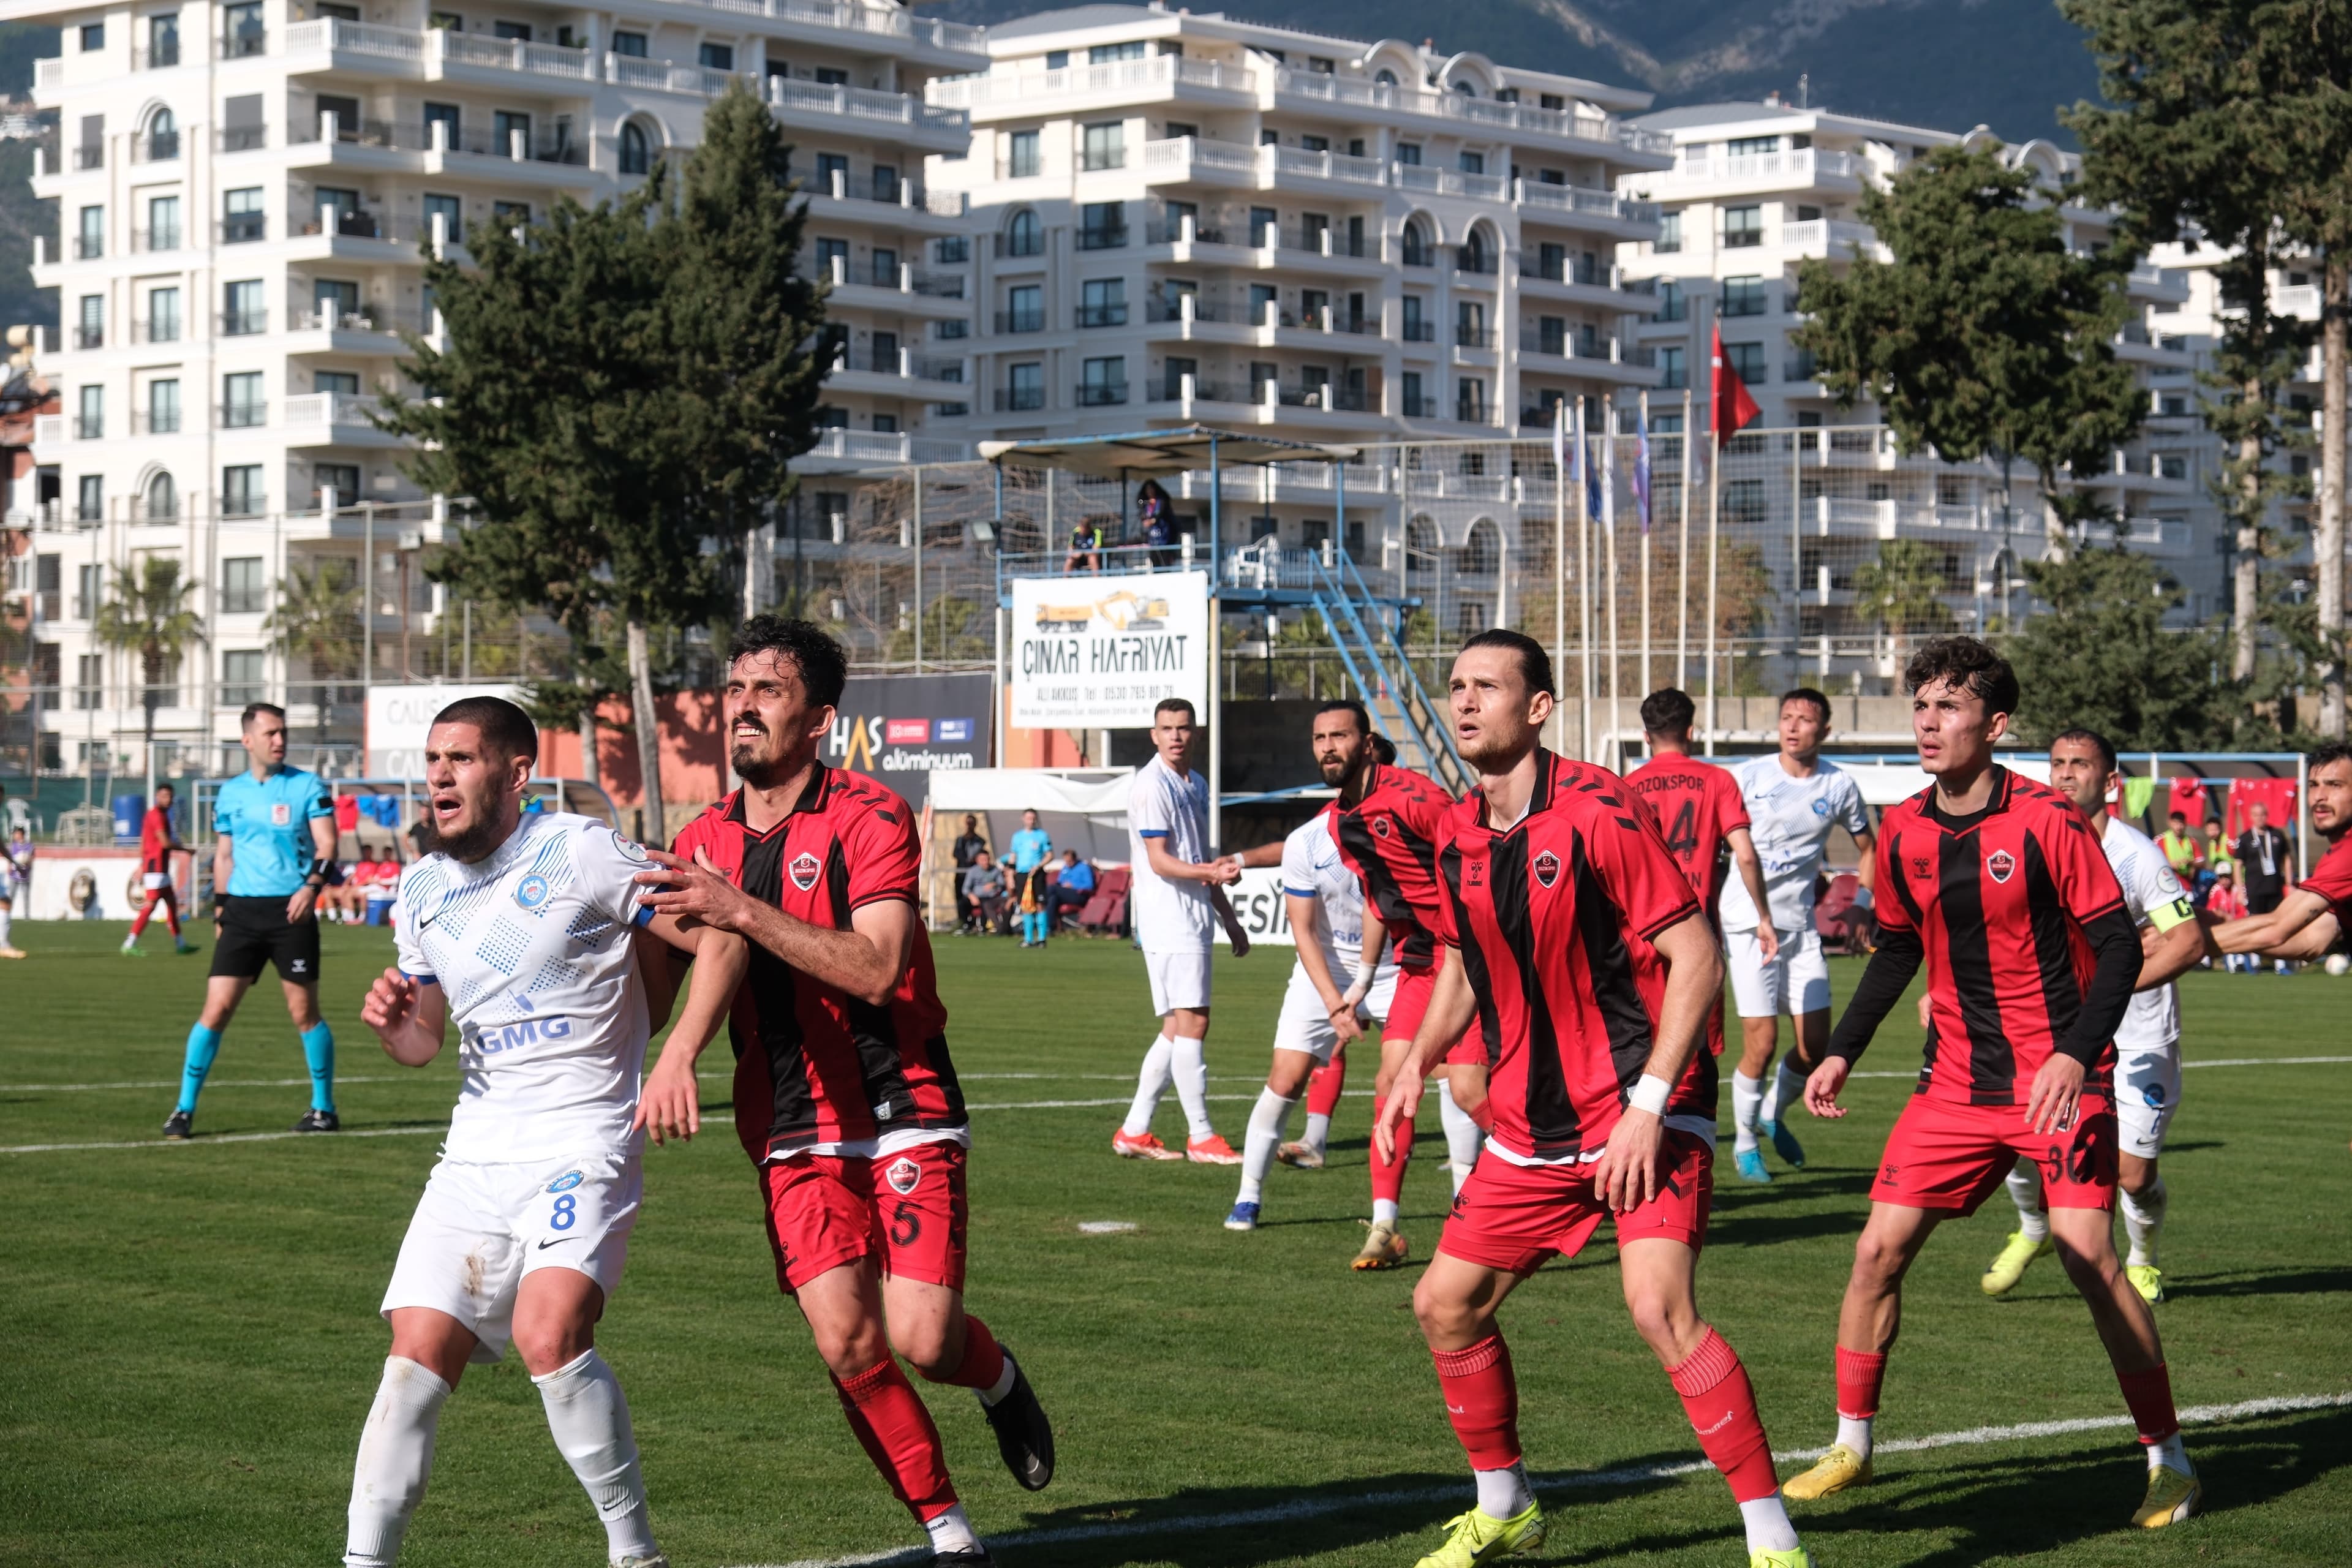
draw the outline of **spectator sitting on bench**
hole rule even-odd
[[[1004,919],[1009,888],[1003,872],[996,867],[990,851],[981,849],[974,864],[964,871],[961,892],[975,910],[982,931],[1002,934],[1006,929]]]
[[[1074,921],[1096,891],[1097,879],[1091,865],[1080,859],[1075,850],[1066,848],[1055,879],[1049,892],[1051,924],[1059,927],[1066,919]]]

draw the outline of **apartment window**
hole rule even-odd
[[[837,86],[845,87],[849,85],[849,74],[845,68],[819,67],[814,68],[813,74],[814,81],[820,86]]]
[[[267,313],[264,302],[264,284],[262,279],[231,281],[224,287],[223,335],[251,335],[267,331]]]
[[[181,242],[181,215],[180,197],[174,195],[152,197],[148,201],[148,230],[145,248],[153,251],[172,251],[179,248]]]
[[[2161,478],[2171,480],[2186,480],[2189,477],[2189,461],[2187,456],[2180,454],[2160,454],[2157,460],[2157,468]]]
[[[1756,156],[1778,153],[1780,149],[1780,138],[1776,135],[1730,139],[1727,143],[1727,154],[1732,157]]]
[[[82,52],[95,52],[103,49],[105,42],[105,27],[103,23],[84,25],[79,27],[79,46]]]
[[[1724,279],[1720,315],[1727,318],[1764,315],[1768,308],[1764,281],[1760,276],[1739,276]]]
[[[1302,151],[1316,153],[1324,153],[1329,151],[1329,139],[1326,136],[1308,134],[1302,134],[1299,140],[1299,145]]]
[[[641,32],[620,30],[610,35],[611,52],[617,56],[637,58],[647,58],[647,36]]]
[[[1099,249],[1123,247],[1127,242],[1127,231],[1122,203],[1116,202],[1085,204],[1081,209],[1081,226],[1079,233],[1079,249]]]
[[[1424,300],[1420,296],[1403,295],[1401,301],[1403,340],[1407,342],[1433,342],[1433,323],[1426,320]]]
[[[1276,208],[1253,205],[1249,212],[1249,244],[1254,248],[1263,248],[1276,244],[1279,226],[1279,214]]]
[[[230,58],[246,58],[263,54],[266,49],[266,29],[260,0],[241,0],[241,3],[225,5],[222,12],[224,53]]]
[[[532,219],[532,207],[528,202],[493,201],[492,215],[494,221],[509,227],[529,225]]]
[[[1422,149],[1419,143],[1401,142],[1395,148],[1395,162],[1400,164],[1416,166],[1422,163]]]
[[[1420,372],[1402,372],[1400,377],[1402,405],[1401,412],[1406,417],[1428,417],[1433,414],[1433,410],[1425,397],[1423,389],[1423,377]]]
[[[450,149],[461,147],[461,110],[459,106],[428,101],[424,106],[424,125],[428,147],[435,143],[435,126],[442,126],[441,144]]]
[[[509,156],[519,136],[524,158],[530,157],[531,151],[531,116],[526,112],[499,110],[494,111],[494,156]]]
[[[1128,398],[1123,355],[1084,359],[1078,400],[1082,406],[1107,406],[1125,404]]]
[[[1119,43],[1092,46],[1088,52],[1089,64],[1099,64],[1129,59],[1146,58],[1146,44],[1141,39]]]
[[[1790,382],[1807,382],[1815,379],[1818,370],[1816,355],[1812,350],[1794,347],[1784,363],[1783,380]]]
[[[1187,376],[1194,378],[1197,391],[1198,360],[1190,357],[1170,356],[1164,363],[1161,401],[1180,401],[1183,395],[1183,382]]]
[[[181,294],[177,286],[152,289],[148,295],[148,341],[158,343],[177,342],[181,335]]]
[[[1043,226],[1034,211],[1024,208],[1013,214],[1008,224],[1002,241],[1002,254],[1010,257],[1032,257],[1043,254]]]
[[[360,286],[353,280],[315,279],[313,283],[313,301],[318,325],[322,328],[332,328],[361,315]]]
[[[1012,411],[1033,411],[1044,408],[1043,364],[1039,363],[1014,363],[1007,367],[1007,379],[1003,399],[1003,408]]]
[[[1818,205],[1800,204],[1794,207],[1794,220],[1800,223],[1814,222],[1821,220],[1823,215],[1822,208]]]
[[[1124,167],[1125,162],[1123,121],[1087,124],[1082,129],[1082,168],[1087,171],[1110,170]]]
[[[88,350],[103,347],[103,295],[81,295],[79,303],[79,319],[76,333],[76,348]]]
[[[311,504],[323,507],[325,491],[332,489],[340,505],[350,504],[360,492],[360,470],[356,465],[335,463],[316,463],[311,469]]]
[[[1007,293],[1007,306],[1001,330],[1009,332],[1031,332],[1042,331],[1045,323],[1042,303],[1043,286],[1026,285],[1010,289]]]
[[[1761,207],[1756,204],[1725,208],[1723,216],[1724,224],[1722,243],[1725,248],[1752,247],[1762,244]]]
[[[1082,283],[1082,300],[1077,325],[1084,328],[1126,325],[1129,318],[1123,279],[1089,279]]]
[[[313,392],[320,394],[330,394],[344,395],[358,395],[360,389],[360,378],[356,373],[321,370],[313,374]]]
[[[698,57],[699,64],[706,69],[726,72],[734,70],[734,50],[733,46],[706,42],[699,46]]]
[[[898,252],[893,248],[877,247],[872,251],[870,280],[875,288],[891,289],[898,287],[899,268]]]
[[[260,372],[227,374],[223,379],[223,398],[220,422],[223,428],[257,428],[266,424],[266,405],[263,395],[263,377]]]
[[[257,243],[266,238],[266,216],[263,206],[263,190],[257,186],[226,191],[224,195],[222,244]]]
[[[934,261],[941,266],[961,265],[971,260],[970,237],[957,236],[941,238],[934,242]]]
[[[1721,495],[1721,517],[1726,522],[1759,523],[1768,521],[1769,516],[1769,501],[1765,481],[1759,479],[1733,479],[1723,481]]]
[[[1547,92],[1539,94],[1539,107],[1544,110],[1553,111],[1563,111],[1566,107],[1565,95]]]
[[[76,710],[95,711],[103,707],[104,674],[103,655],[83,654],[77,658],[77,683],[74,704]]]
[[[649,142],[642,127],[634,121],[624,123],[620,132],[618,148],[619,170],[625,175],[641,175],[649,173],[651,160]]]
[[[247,704],[266,700],[265,678],[265,652],[255,651],[225,651],[219,700],[222,705],[241,708]]]
[[[1046,68],[1050,70],[1060,70],[1067,68],[1069,61],[1069,50],[1053,50],[1047,52],[1045,58]]]
[[[1681,280],[1670,278],[1659,279],[1656,291],[1658,303],[1655,319],[1666,321],[1686,321],[1688,312],[1688,300]]]
[[[87,205],[79,208],[76,249],[77,259],[97,258],[103,254],[104,208],[100,205]]]
[[[1457,379],[1456,419],[1465,423],[1483,423],[1486,420],[1486,384],[1481,378],[1465,377]]]
[[[1677,254],[1682,248],[1682,214],[1678,212],[1662,214],[1658,237],[1654,243],[1654,251],[1657,254]]]
[[[1538,345],[1539,353],[1558,356],[1566,354],[1566,321],[1559,317],[1545,317],[1538,320]]]
[[[1766,368],[1764,345],[1758,342],[1725,344],[1726,365],[1745,384],[1750,385],[1763,384],[1769,378]]]
[[[1008,139],[1006,177],[1014,178],[1031,177],[1039,174],[1042,170],[1040,132],[1034,129],[1010,132]]]
[[[897,166],[876,163],[870,172],[870,188],[873,201],[894,205],[899,201],[899,171]]]
[[[1657,350],[1657,361],[1661,374],[1661,387],[1670,389],[1683,388],[1689,385],[1686,363],[1686,350],[1680,346],[1664,346]]]
[[[259,614],[267,608],[263,574],[264,561],[262,557],[239,557],[222,560],[221,564],[221,611],[226,614]]]
[[[837,185],[842,192],[846,193],[850,165],[848,156],[837,153],[821,153],[817,155],[817,183],[821,194],[832,194]]]
[[[1278,323],[1279,318],[1276,289],[1273,285],[1252,283],[1249,287],[1248,321],[1251,325],[1274,325]]]
[[[258,465],[241,465],[225,468],[222,472],[222,505],[224,515],[236,516],[260,515],[266,505],[262,467]]]
[[[177,433],[181,427],[181,385],[176,378],[152,380],[148,386],[147,426],[150,434],[163,435]]]
[[[1278,131],[1272,129],[1262,129],[1259,134],[1258,146],[1277,146],[1281,143]]]
[[[1461,173],[1471,174],[1484,174],[1486,171],[1484,155],[1480,153],[1465,151],[1458,153],[1458,168]]]
[[[104,409],[104,389],[102,385],[91,384],[79,388],[79,408],[75,433],[78,439],[92,440],[103,438],[105,432]]]
[[[94,619],[103,600],[103,566],[96,563],[82,563],[77,567],[77,593],[74,604],[74,618],[81,620]],[[44,586],[53,595],[58,587],[59,557],[50,555],[40,558],[37,568]],[[47,610],[45,618],[57,619],[56,607],[53,603]]]
[[[462,33],[466,29],[462,15],[446,11],[428,12],[427,26],[431,29]]]
[[[1314,74],[1330,75],[1336,73],[1336,60],[1328,58],[1310,56],[1307,62],[1309,71]]]

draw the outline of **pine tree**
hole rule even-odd
[[[2094,495],[2067,482],[2069,474],[2104,471],[2112,452],[2137,433],[2145,412],[2145,397],[2112,347],[2128,312],[2124,291],[2133,256],[2118,246],[2087,257],[2069,250],[2064,220],[2028,171],[2005,165],[1997,148],[1969,150],[1947,145],[1864,195],[1860,212],[1892,253],[1891,263],[1858,257],[1843,278],[1824,261],[1801,267],[1799,308],[1809,317],[1793,338],[1815,355],[1822,384],[1843,408],[1866,396],[1875,401],[1906,454],[1929,447],[1949,463],[1990,458],[2001,466],[2006,511],[2013,462],[2023,460],[2036,474],[2042,504],[2072,532],[2103,512]]]
[[[2182,600],[2181,591],[2152,562],[2120,548],[2081,548],[2025,563],[2022,571],[2052,613],[2032,618],[2004,647],[2021,678],[2021,703],[2016,720],[2021,737],[2035,746],[2075,724],[2096,729],[2119,747],[2131,750],[2190,751],[2227,747],[2236,738],[2229,710],[2210,700],[2224,648],[2211,631],[2168,631],[2163,617]]]

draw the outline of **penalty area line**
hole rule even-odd
[[[1072,1525],[1014,1532],[987,1539],[991,1547],[1015,1548],[1234,1529],[1304,1521],[1370,1507],[1459,1503],[1465,1489],[1460,1484],[1439,1488],[1403,1489],[1344,1496],[1308,1497],[1251,1510],[1150,1520]],[[2132,1427],[2131,1416],[2116,1415],[1979,1427],[1875,1444],[1874,1453],[1912,1452]],[[2266,1415],[2352,1406],[2352,1391],[2336,1394],[2263,1398],[2226,1405],[2184,1407],[2178,1413],[2184,1425],[2207,1425]],[[1676,1464],[1631,1467],[1603,1471],[1532,1476],[1530,1484],[1539,1493],[1633,1485],[1708,1471],[1713,1467],[1703,1459]],[[929,1548],[908,1548],[747,1568],[868,1568],[929,1563]],[[1778,1463],[1821,1458],[1825,1447],[1776,1453]]]

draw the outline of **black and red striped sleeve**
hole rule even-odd
[[[872,903],[895,900],[919,906],[920,855],[919,837],[912,816],[905,802],[891,795],[879,804],[861,802],[850,807],[851,814],[840,835],[848,871],[848,903],[852,910]]]

